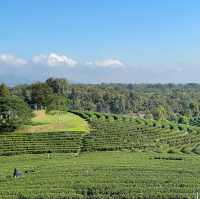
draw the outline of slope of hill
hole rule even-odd
[[[197,132],[188,132],[186,128],[186,130],[172,129],[165,127],[166,128],[158,127],[154,127],[146,125],[137,125],[132,122],[118,121],[111,121],[113,122],[105,121],[98,121],[98,123],[93,121],[92,123],[93,129],[90,133],[84,136],[82,149],[87,151],[117,150],[121,150],[126,149],[134,151],[137,150],[148,151],[152,151],[163,152],[161,151],[170,152],[174,152],[177,150],[183,152],[185,147],[195,147],[196,144],[200,142],[200,134]]]
[[[84,131],[70,131],[66,128],[74,125],[75,129],[80,129],[75,125],[79,125],[80,121],[86,126],[85,130],[88,129],[88,125],[85,125],[86,121],[77,116],[72,113],[69,113],[65,115],[57,116],[53,115],[47,116],[42,113],[38,114],[36,118],[33,119],[34,125],[25,128],[13,133],[6,133],[0,134],[0,155],[9,155],[25,153],[50,153],[54,152],[61,153],[76,153],[88,151],[114,151],[118,150],[141,151],[149,151],[174,153],[178,152],[185,153],[194,153],[199,154],[200,152],[199,148],[200,134],[198,130],[185,126],[174,126],[171,124],[159,124],[154,122],[150,122],[146,120],[140,120],[125,116],[119,116],[108,114],[76,112],[77,114],[84,118],[89,122],[90,130]],[[64,125],[66,129],[60,128],[60,124]],[[75,122],[70,125],[69,121]]]
[[[139,199],[156,199],[184,199],[195,198],[200,187],[199,164],[200,158],[195,154],[200,154],[200,135],[198,127],[194,128],[187,126],[181,126],[168,123],[160,123],[153,121],[143,120],[122,115],[116,115],[86,112],[75,112],[77,116],[72,113],[60,116],[52,115],[48,116],[41,112],[33,119],[32,126],[25,127],[22,132],[6,133],[0,134],[0,156],[0,163],[1,167],[0,174],[0,199],[113,199],[130,199],[134,198]],[[91,131],[70,131],[66,128],[63,132],[58,129],[56,123],[61,122],[68,126],[65,122],[75,119],[79,121],[83,121],[87,120]],[[25,131],[36,126],[51,125],[53,122],[56,128],[50,129],[55,132],[47,132],[44,127],[43,132],[33,131]],[[22,172],[22,176],[18,178],[12,178],[12,173],[14,168],[18,169]],[[78,118],[80,116],[86,120]],[[10,157],[7,155],[14,155]]]
[[[199,153],[199,150],[197,150],[198,143],[200,142],[200,129],[196,127],[194,128],[188,125],[179,125],[174,123],[168,122],[158,123],[160,122],[133,118],[128,116],[124,116],[107,114],[86,112],[77,112],[77,114],[89,121],[91,129],[90,133],[83,136],[81,149],[84,151],[106,151],[123,150],[127,149],[133,151],[147,151],[166,152],[173,153],[177,152],[190,153]]]
[[[89,127],[86,121],[80,117],[72,113],[58,114],[51,115],[47,114],[43,111],[35,111],[35,116],[32,120],[31,124],[23,127],[24,128],[19,129],[12,133],[11,132],[7,133],[0,133],[0,155],[7,155],[24,154],[29,153],[27,154],[46,153],[76,153],[80,151],[81,141],[82,134],[83,134],[89,131]]]

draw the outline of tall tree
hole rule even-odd
[[[49,96],[53,93],[51,88],[45,83],[40,83],[41,82],[33,84],[32,85],[32,93],[31,91],[32,104],[36,105],[37,110],[38,108],[40,109],[45,107],[46,105],[46,104],[48,97]]]
[[[69,84],[67,80],[62,78],[50,78],[46,80],[46,84],[51,88],[54,94],[57,94],[67,96],[69,88]]]
[[[3,97],[8,96],[10,93],[8,88],[5,84],[1,84],[0,87],[0,96]]]
[[[55,95],[52,95],[48,96],[48,98],[46,104],[46,112],[48,113],[52,111],[64,112],[68,110],[67,109],[68,102],[67,98],[61,95],[62,96]]]

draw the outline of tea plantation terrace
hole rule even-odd
[[[28,154],[43,153],[78,153],[88,151],[111,151],[118,150],[141,151],[146,151],[167,152],[172,153],[176,152],[189,153],[200,153],[200,148],[198,144],[200,140],[200,133],[198,132],[198,128],[194,129],[182,126],[181,128],[171,125],[159,125],[155,123],[150,123],[144,120],[139,120],[136,118],[125,116],[119,116],[108,114],[73,112],[82,117],[88,121],[90,127],[90,131],[76,131],[29,133],[24,132],[6,133],[0,133],[0,155]]]

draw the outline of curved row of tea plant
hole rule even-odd
[[[75,111],[74,113],[88,120],[92,129],[90,133],[84,136],[84,139],[82,139],[82,151],[122,150],[126,149],[131,150],[152,150],[160,152],[163,150],[167,151],[170,153],[181,151],[179,152],[189,153],[193,152],[198,153],[197,146],[200,140],[200,133],[199,129],[188,125],[183,125],[174,123],[167,121],[163,121],[147,120],[139,118],[135,118],[130,116],[116,115],[110,115],[105,113],[87,112]],[[109,115],[109,117],[105,117],[105,115]]]
[[[54,152],[59,153],[63,152],[66,153],[77,153],[80,149],[81,133],[79,132],[72,132],[54,133],[50,132],[52,133],[14,133],[16,134],[8,133],[0,134],[0,155],[10,155],[32,153],[32,154],[41,153],[50,153]]]
[[[82,134],[81,132],[37,133],[8,133],[0,134],[0,155],[10,155],[26,153],[50,153],[55,152],[72,153],[76,153],[84,151],[111,151],[115,150],[148,151],[148,150],[160,152],[167,151],[171,153],[179,151],[185,153],[195,153],[199,154],[200,152],[198,144],[200,140],[200,135],[197,130],[187,126],[183,126],[170,123],[147,120],[135,118],[129,116],[117,115],[113,115],[104,113],[86,112],[77,112],[75,113],[89,121],[91,130],[90,133]]]
[[[190,120],[190,125],[195,126],[196,126],[200,127],[200,117],[198,116],[199,117],[195,117]]]
[[[98,112],[72,110],[68,112],[70,112],[79,116],[88,121],[89,123],[95,121],[95,122],[102,121],[120,121],[131,122],[138,125],[139,124],[147,126],[149,126],[174,129],[183,130],[185,130],[191,132],[192,132],[194,128],[195,130],[197,129],[192,126],[184,124],[180,124],[166,120],[161,121],[149,119],[144,119],[142,118],[129,115],[115,114],[106,113]],[[200,132],[200,129],[198,129],[199,130]]]
[[[68,111],[77,115],[78,115],[84,119],[88,121],[90,121],[98,119],[103,120],[107,120],[111,121],[116,120],[133,121],[134,119],[133,117],[126,115],[115,114],[105,113],[96,112],[86,111],[82,112],[84,111],[78,111],[72,110],[74,111],[70,110],[72,111]],[[141,121],[143,120],[141,119],[140,119]],[[139,122],[139,119],[138,120]]]

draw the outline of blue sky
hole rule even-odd
[[[7,0],[5,1],[1,0],[0,6],[0,79],[10,84],[21,83],[32,81],[43,80],[50,76],[64,77],[74,82],[130,82],[134,83],[143,82],[160,82],[164,83],[169,82],[200,82],[198,75],[200,71],[200,60],[199,56],[200,48],[200,1],[196,0],[55,0]]]

